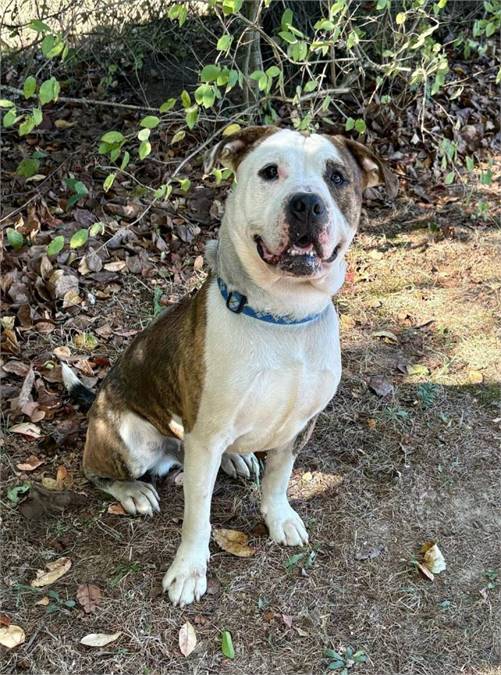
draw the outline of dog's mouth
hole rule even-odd
[[[324,265],[332,262],[336,259],[342,244],[337,245],[329,257],[323,258],[319,246],[312,243],[302,246],[295,244],[285,246],[281,252],[277,253],[271,252],[266,246],[261,237],[255,235],[254,240],[256,243],[257,251],[262,260],[270,266],[278,267],[282,271],[295,276],[311,276],[317,274],[322,271]]]

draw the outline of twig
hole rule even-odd
[[[58,102],[69,103],[100,106],[109,107],[113,107],[135,111],[140,111],[144,110],[152,112],[158,112],[160,109],[147,106],[139,106],[109,101],[104,101],[86,98],[62,97],[58,97]],[[6,85],[0,85],[0,88],[15,94],[23,95],[22,90]]]

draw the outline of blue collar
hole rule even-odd
[[[300,319],[294,319],[285,315],[279,316],[267,313],[261,312],[255,310],[247,304],[247,297],[235,290],[229,292],[226,283],[218,276],[217,281],[219,289],[228,309],[236,314],[244,314],[253,318],[269,323],[283,325],[294,325],[311,323],[317,320],[327,311],[328,307],[320,313],[309,315]]]

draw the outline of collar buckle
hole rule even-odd
[[[244,308],[247,303],[247,297],[237,291],[230,291],[226,299],[226,307],[234,313],[239,314],[243,311]]]

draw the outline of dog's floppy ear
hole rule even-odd
[[[209,174],[212,170],[217,162],[221,162],[224,166],[235,171],[246,154],[262,140],[276,131],[278,129],[273,126],[252,126],[240,130],[232,134],[225,137],[208,152],[204,160],[204,170],[205,174]]]
[[[347,138],[343,138],[343,142],[354,158],[361,169],[364,181],[363,186],[365,188],[384,184],[389,197],[392,199],[398,194],[399,184],[397,177],[391,171],[385,162],[378,158],[375,154],[362,144]]]

